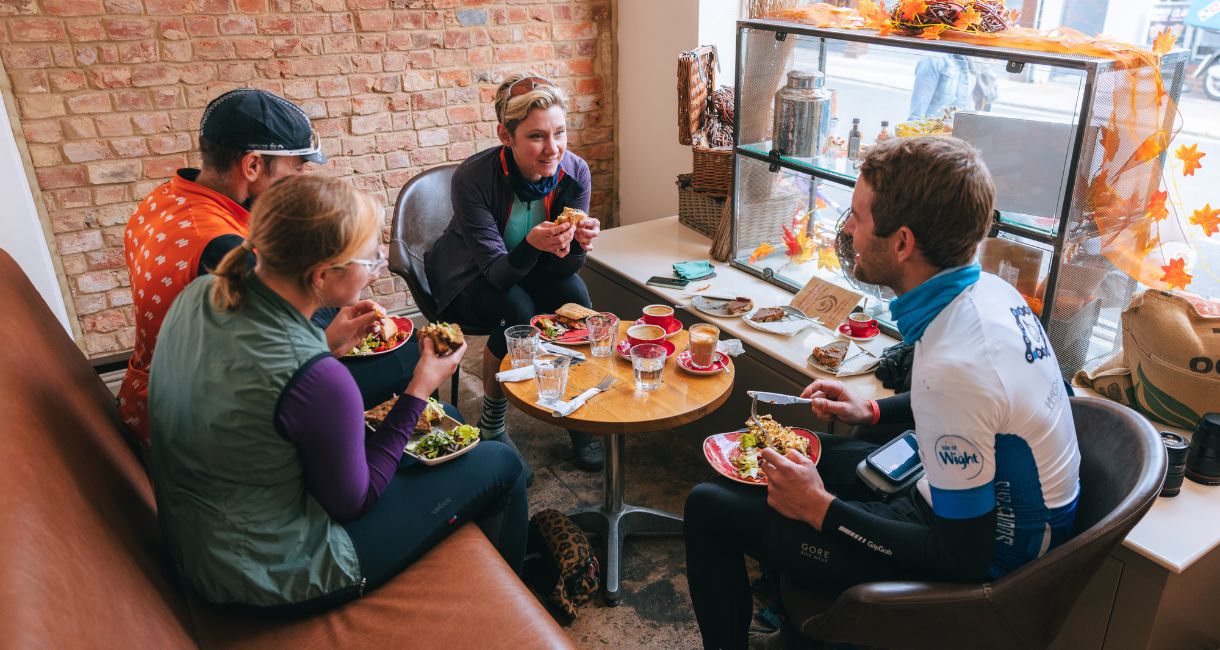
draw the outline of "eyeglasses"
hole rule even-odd
[[[250,153],[255,153],[263,155],[286,156],[307,156],[320,153],[320,137],[316,129],[312,129],[310,147],[289,150],[283,149],[253,149],[247,151]]]
[[[507,97],[516,97],[531,92],[539,87],[547,87],[554,88],[555,84],[546,78],[535,76],[528,76],[520,79],[512,83],[509,87],[507,93]]]
[[[388,265],[387,252],[388,250],[386,246],[382,245],[378,247],[377,258],[372,260],[354,258],[343,264],[334,266],[339,269],[352,264],[358,264],[364,266],[369,275],[378,276]]]

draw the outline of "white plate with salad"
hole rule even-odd
[[[407,443],[404,452],[425,465],[432,466],[447,462],[463,455],[475,447],[480,442],[479,429],[471,425],[461,423],[446,414],[441,410],[439,416],[433,419],[431,428],[426,432],[420,431],[418,427]],[[434,408],[431,402],[428,408]],[[422,419],[428,416],[426,411]]]

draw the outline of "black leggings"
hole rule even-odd
[[[697,485],[687,498],[684,515],[687,574],[690,592],[705,648],[746,648],[750,622],[753,611],[745,558],[747,554],[769,569],[800,578],[818,590],[832,595],[856,584],[884,580],[913,579],[917,577],[883,561],[838,534],[818,531],[807,524],[783,517],[767,505],[767,489],[720,480]],[[855,476],[855,466],[877,445],[838,436],[821,435],[823,455],[817,467],[829,491],[879,516],[901,521],[930,523],[933,516],[921,498],[909,492],[885,504]]]
[[[491,330],[486,347],[500,360],[508,352],[503,330],[515,325],[528,324],[533,316],[544,313],[551,313],[565,303],[576,303],[589,307],[591,303],[586,285],[578,275],[559,277],[552,275],[544,264],[540,263],[516,285],[503,289],[495,288],[484,278],[480,277],[459,294],[442,314],[442,319]]]

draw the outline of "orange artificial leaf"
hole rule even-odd
[[[1166,150],[1167,146],[1167,140],[1165,130],[1159,130],[1146,138],[1119,171],[1119,175],[1128,169],[1153,159]]]
[[[886,22],[881,24],[881,26],[877,28],[877,32],[879,36],[888,36],[892,33],[892,29],[889,23]]]
[[[1193,276],[1187,273],[1185,269],[1185,259],[1180,257],[1170,260],[1168,265],[1161,267],[1165,274],[1159,280],[1167,283],[1170,289],[1177,288],[1184,289],[1191,283]]]
[[[921,14],[927,11],[927,4],[926,0],[902,0],[898,9],[900,17],[906,21],[912,21]]]
[[[1147,203],[1145,210],[1145,216],[1153,219],[1158,222],[1164,219],[1168,216],[1168,211],[1165,204],[1168,196],[1167,190],[1166,191],[1154,192]]]
[[[773,253],[777,249],[767,242],[763,242],[752,252],[749,258],[749,263],[755,263]]]
[[[887,11],[884,2],[874,4],[873,0],[860,0],[857,7],[857,11],[865,20],[865,26],[869,28],[880,30],[884,27],[888,27],[887,22],[890,16],[889,11]]]
[[[1209,202],[1202,208],[1198,209],[1193,212],[1190,218],[1190,223],[1194,225],[1202,226],[1205,236],[1210,236],[1220,231],[1220,209],[1212,209]]]
[[[1152,48],[1153,53],[1159,56],[1162,56],[1170,52],[1176,40],[1175,36],[1171,34],[1169,29],[1167,28],[1155,37]]]
[[[1113,160],[1117,153],[1120,144],[1117,126],[1116,113],[1112,112],[1108,126],[1101,127],[1101,144],[1103,148],[1103,166]]]
[[[1206,155],[1197,151],[1197,144],[1187,145],[1184,144],[1175,149],[1174,156],[1184,163],[1183,176],[1193,176],[1195,171],[1201,167],[1200,159]]]
[[[919,38],[927,40],[940,40],[940,34],[949,28],[949,26],[944,24],[937,24],[924,27],[918,37]]]
[[[965,31],[981,22],[981,16],[972,5],[957,13],[957,17],[953,25],[954,28]]]

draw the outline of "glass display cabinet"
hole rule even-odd
[[[995,223],[979,255],[984,269],[1008,280],[1021,292],[1045,325],[1066,376],[1090,362],[1108,357],[1121,345],[1119,317],[1137,286],[1099,254],[1100,245],[1081,178],[1088,179],[1101,163],[1100,133],[1129,78],[1106,58],[1030,51],[809,26],[772,20],[739,21],[737,39],[732,265],[795,292],[815,276],[864,294],[863,307],[895,335],[887,306],[893,293],[855,281],[839,234],[855,184],[859,155],[880,138],[942,133],[959,137],[979,148],[993,175],[997,190]],[[1160,71],[1166,92],[1176,101],[1184,74],[1185,52],[1164,55]],[[783,105],[796,82],[810,87],[807,72],[820,72],[819,107]],[[1138,181],[1156,189],[1164,155],[1145,167]],[[979,77],[995,79],[995,93],[974,93]],[[807,123],[794,130],[791,123],[793,113]],[[851,133],[854,120],[858,120],[858,144]]]

